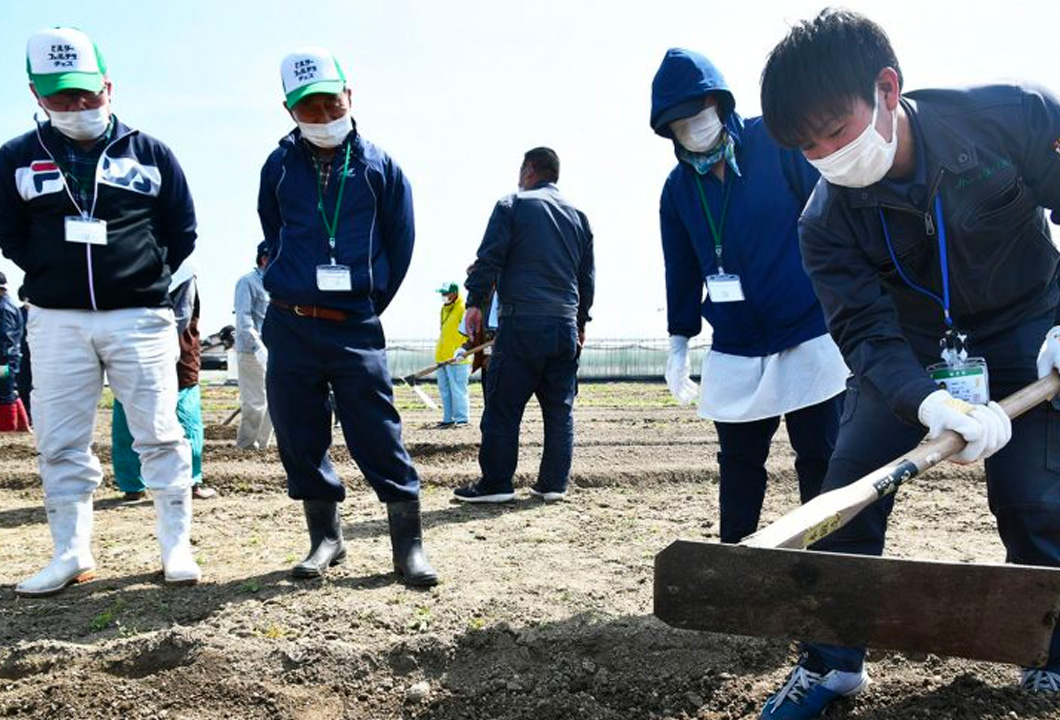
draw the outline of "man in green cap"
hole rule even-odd
[[[469,337],[464,324],[465,303],[455,282],[445,282],[436,290],[442,297],[443,304],[440,311],[440,332],[436,347],[435,362],[448,364],[438,367],[437,374],[438,391],[443,404],[443,418],[437,427],[442,428],[465,426],[469,423],[468,383],[471,369],[471,358],[467,356],[463,346]]]
[[[352,457],[387,509],[395,569],[409,585],[434,585],[438,579],[422,548],[418,475],[401,440],[401,420],[395,408],[385,352],[385,339],[379,317],[394,297],[409,267],[414,241],[411,187],[394,160],[358,134],[349,110],[351,97],[342,68],[326,49],[305,47],[286,56],[280,65],[286,107],[298,127],[282,139],[262,168],[258,208],[269,261],[262,281],[271,298],[261,332],[268,351],[266,379],[267,400],[291,499],[302,500],[311,542],[310,554],[292,570],[295,577],[317,577],[346,556],[338,504],[345,499],[345,488],[330,459],[332,399]]]
[[[182,170],[169,149],[159,141],[120,122],[110,110],[111,85],[101,53],[85,33],[69,27],[37,31],[27,44],[27,66],[31,90],[48,119],[0,148],[0,250],[24,270],[26,294],[34,306],[29,322],[33,369],[34,426],[54,556],[43,570],[15,586],[19,595],[47,595],[94,576],[95,566],[90,547],[93,494],[103,478],[100,463],[91,450],[96,411],[105,374],[115,397],[124,404],[146,486],[153,492],[165,581],[174,584],[197,583],[201,574],[191,551],[190,451],[176,416],[178,347],[174,316],[167,290],[171,276],[195,247],[196,223],[192,200]]]

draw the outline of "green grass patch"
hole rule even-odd
[[[124,600],[119,597],[114,603],[105,610],[96,616],[90,621],[89,628],[91,632],[100,632],[109,628],[116,623],[125,606]]]

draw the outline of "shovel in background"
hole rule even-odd
[[[438,405],[418,386],[417,381],[421,378],[431,374],[443,367],[451,364],[459,360],[459,358],[451,358],[451,359],[440,362],[427,367],[408,375],[399,378],[403,383],[413,390],[425,405],[432,410],[438,409]],[[467,351],[464,355],[472,355],[492,345],[494,341],[490,340]]]
[[[950,430],[916,448],[903,457],[845,487],[824,493],[736,545],[676,540],[655,557],[654,613],[667,624],[679,628],[764,637],[797,638],[807,641],[934,653],[1027,666],[1044,666],[1060,608],[1060,569],[1014,565],[938,562],[803,551],[808,546],[839,529],[865,507],[896,491],[901,483],[917,476],[962,449],[965,442]],[[1060,393],[1060,376],[1055,372],[1004,399],[1000,404],[1011,419]]]

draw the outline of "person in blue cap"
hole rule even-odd
[[[818,494],[835,442],[841,401],[848,371],[836,346],[827,333],[821,307],[802,268],[797,235],[798,217],[819,176],[797,152],[780,148],[768,134],[760,118],[743,118],[737,113],[735,98],[720,71],[702,53],[677,48],[668,50],[652,82],[651,128],[671,142],[678,162],[664,184],[660,204],[660,222],[665,268],[670,351],[664,376],[674,397],[684,405],[698,400],[700,416],[714,421],[719,440],[720,498],[720,534],[722,542],[735,543],[756,530],[767,484],[766,462],[773,437],[783,416],[793,449],[802,502]],[[714,332],[703,361],[700,388],[690,379],[688,342],[699,333],[705,319]]]

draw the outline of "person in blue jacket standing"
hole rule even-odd
[[[421,546],[420,480],[401,439],[401,420],[393,404],[392,385],[387,367],[384,335],[379,317],[397,292],[410,263],[414,240],[411,187],[395,161],[359,134],[351,116],[351,94],[338,61],[323,48],[303,48],[286,56],[280,66],[286,107],[297,126],[270,155],[262,168],[258,207],[269,259],[262,281],[271,298],[261,332],[268,351],[266,385],[268,404],[291,499],[302,500],[311,541],[310,554],[292,570],[296,577],[317,577],[345,557],[338,504],[345,499],[345,489],[330,459],[332,402],[353,458],[387,509],[395,570],[411,585],[434,585],[438,579]]]
[[[834,445],[847,370],[839,351],[827,333],[821,307],[802,268],[796,229],[799,215],[819,176],[795,151],[782,149],[770,138],[760,118],[743,119],[735,110],[735,99],[718,69],[702,54],[677,48],[668,50],[652,82],[651,128],[659,135],[672,141],[678,162],[667,179],[661,196],[660,219],[665,266],[670,351],[665,372],[668,388],[682,405],[698,399],[700,416],[714,421],[719,438],[720,498],[720,533],[722,542],[735,543],[756,530],[767,484],[766,460],[782,415],[795,453],[801,501],[806,502],[819,492]],[[704,318],[713,329],[712,344],[703,361],[700,390],[690,378],[687,341],[700,333]]]

